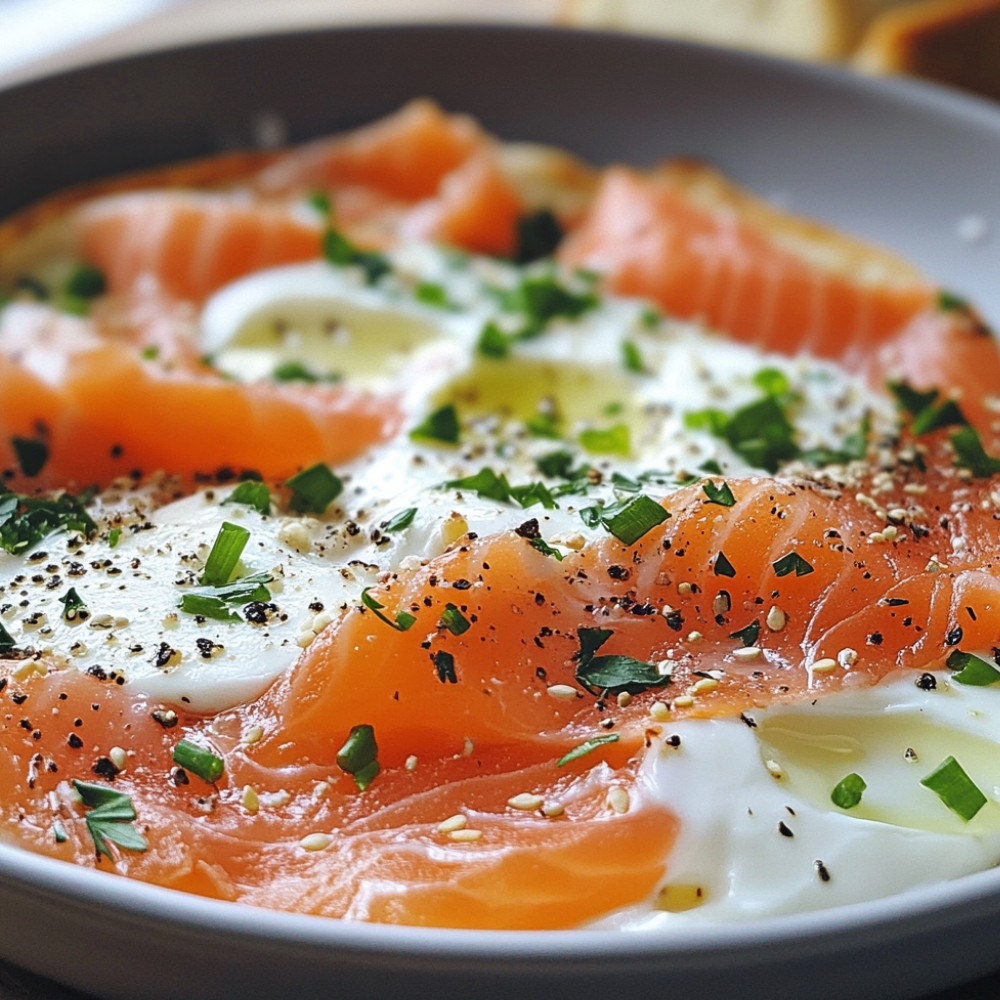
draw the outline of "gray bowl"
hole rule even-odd
[[[424,26],[333,31],[246,39],[148,55],[41,80],[0,93],[0,215],[75,181],[252,144],[277,130],[294,141],[368,121],[418,95],[431,95],[449,109],[469,111],[503,138],[553,142],[598,163],[621,160],[642,164],[682,153],[707,159],[759,193],[901,252],[946,287],[977,302],[994,323],[1000,318],[1000,108],[930,86],[863,79],[839,71],[659,40],[524,28]],[[0,957],[64,983],[105,997],[234,1000],[247,997],[456,998],[595,998],[661,995],[840,998],[917,996],[989,973],[1000,966],[993,929],[1000,920],[1000,870],[875,902],[748,925],[655,935],[578,932],[464,932],[369,926],[264,911],[182,895],[0,847]]]

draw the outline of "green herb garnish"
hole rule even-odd
[[[388,260],[383,254],[359,249],[340,232],[332,228],[327,228],[323,235],[322,242],[323,255],[328,262],[338,267],[357,266],[361,268],[368,284],[373,284],[392,270]]]
[[[563,229],[555,215],[548,209],[541,209],[517,220],[517,242],[514,257],[515,262],[521,264],[531,263],[552,255],[563,238]]]
[[[201,579],[202,583],[216,588],[228,583],[237,565],[251,534],[245,527],[223,521],[205,564]]]
[[[113,854],[107,842],[113,843],[124,849],[139,852],[147,850],[149,844],[132,825],[137,815],[130,796],[106,786],[82,782],[75,779],[71,782],[88,811],[85,816],[86,826],[95,846],[98,858],[102,855],[113,860]]]
[[[71,623],[86,617],[87,608],[85,603],[76,591],[74,587],[70,587],[66,594],[58,599],[63,606],[62,619],[68,623]],[[84,612],[82,617],[80,612]]]
[[[450,683],[454,684],[458,682],[453,654],[442,650],[434,653],[432,658],[438,678],[441,683]]]
[[[609,428],[603,429],[592,428],[581,431],[579,438],[580,444],[587,450],[596,454],[611,454],[627,457],[631,451],[630,431],[628,425],[624,423],[619,423]]]
[[[670,683],[669,676],[661,674],[656,664],[621,655],[594,656],[596,652],[614,633],[612,629],[578,628],[577,632],[581,648],[576,655],[577,665],[574,679],[594,695],[602,690],[640,692],[652,687],[658,687]]]
[[[641,352],[636,344],[632,341],[625,340],[622,344],[622,357],[625,370],[637,374],[645,374],[647,371]]]
[[[441,625],[454,635],[458,636],[467,631],[471,627],[470,623],[456,605],[448,603],[440,616],[440,621]]]
[[[380,525],[383,531],[390,532],[395,532],[400,531],[408,527],[413,521],[418,508],[412,507],[399,512],[386,522]]]
[[[726,507],[731,507],[735,505],[736,501],[735,497],[727,482],[724,481],[718,485],[709,480],[703,484],[703,489],[708,499],[708,502],[720,505]]]
[[[189,740],[181,739],[173,749],[172,759],[178,766],[210,783],[216,783],[224,773],[225,765],[223,758]]]
[[[510,352],[513,338],[507,334],[493,321],[488,321],[483,327],[476,345],[477,352],[484,356],[499,359],[507,357]]]
[[[119,527],[112,527],[108,533],[108,543],[110,548],[112,549],[116,548],[120,540],[122,529]]]
[[[270,601],[271,595],[266,586],[274,578],[265,572],[245,576],[226,584],[184,593],[178,603],[179,609],[186,613],[214,620],[234,622],[242,620],[231,607],[257,602]]]
[[[550,321],[557,318],[575,319],[598,304],[598,297],[591,291],[577,293],[564,286],[552,275],[531,275],[523,278],[518,285],[501,293],[501,304],[505,310],[523,315],[526,324],[517,335],[518,339],[527,339],[539,335]]]
[[[451,307],[445,288],[437,283],[422,281],[415,288],[414,295],[417,300],[425,304],[438,308],[447,309]]]
[[[461,429],[456,408],[453,404],[445,404],[432,412],[421,424],[411,430],[409,435],[412,440],[429,440],[452,444],[459,443]]]
[[[669,512],[646,494],[639,494],[614,508],[605,508],[600,515],[600,521],[614,536],[627,545],[631,545],[653,528],[670,517]]]
[[[24,496],[14,493],[0,493],[0,547],[11,554],[26,554],[47,536],[58,531],[75,531],[89,537],[96,533],[97,527],[84,508],[83,499],[64,492],[54,499],[43,499]]]
[[[783,577],[794,573],[798,578],[813,572],[814,567],[796,552],[791,551],[771,564],[776,576]]]
[[[360,598],[363,605],[374,613],[377,618],[397,631],[406,631],[416,623],[416,617],[408,612],[402,611],[397,613],[394,620],[382,613],[386,607],[370,595],[371,586],[363,590]]]
[[[236,503],[250,507],[263,515],[270,515],[271,505],[270,492],[265,484],[259,481],[247,480],[237,485],[226,499],[221,503],[225,504]]]
[[[977,478],[988,478],[1000,472],[1000,458],[988,454],[983,447],[979,434],[973,427],[967,426],[951,434],[949,439],[955,454],[955,465],[967,469]]]
[[[300,381],[310,383],[334,383],[340,381],[340,376],[333,374],[325,374],[317,373],[300,362],[292,360],[281,363],[272,370],[271,377],[274,381],[283,382]]]
[[[721,550],[717,555],[713,565],[713,572],[715,576],[735,577],[736,571],[731,563]]]
[[[744,647],[750,647],[756,644],[760,633],[760,625],[758,621],[754,621],[742,629],[729,634],[730,638],[739,640]]]
[[[599,747],[620,741],[619,733],[610,733],[591,738],[572,749],[556,761],[556,766],[561,767],[590,753]]]
[[[552,557],[559,561],[563,561],[563,556],[561,552],[552,546],[540,537],[528,540],[532,546],[544,555]]]
[[[10,438],[17,462],[22,474],[28,477],[34,477],[43,469],[49,458],[49,446],[42,438],[26,438],[15,435]]]
[[[360,791],[365,791],[377,775],[380,769],[377,759],[378,749],[373,727],[366,723],[352,727],[346,741],[337,754],[337,764],[342,770],[351,775]]]
[[[340,495],[343,489],[343,483],[325,463],[318,463],[287,479],[284,485],[293,491],[289,503],[290,508],[296,512],[321,514],[325,512],[330,503]]]
[[[973,654],[955,649],[947,658],[946,665],[949,670],[956,671],[952,676],[952,680],[970,686],[989,686],[1000,681],[1000,670],[988,662]]]
[[[856,773],[851,773],[841,779],[831,792],[831,801],[838,807],[846,810],[852,808],[860,803],[863,793],[867,787],[866,783],[862,777]]]
[[[965,822],[969,822],[987,802],[986,797],[953,756],[948,756],[941,764],[919,782],[939,796],[942,802]]]

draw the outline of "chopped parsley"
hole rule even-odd
[[[973,427],[967,426],[951,434],[949,439],[955,455],[955,466],[967,469],[977,478],[987,478],[1000,472],[1000,458],[988,454],[983,447],[979,434]]]
[[[572,749],[556,761],[556,766],[561,767],[588,754],[602,746],[617,742],[620,738],[618,733],[609,733],[590,738]]]
[[[450,444],[457,444],[460,439],[461,429],[457,411],[454,405],[449,403],[442,406],[433,411],[423,422],[409,432],[411,440],[424,440],[435,441]]]
[[[0,494],[0,547],[12,554],[26,554],[49,535],[58,531],[77,532],[89,537],[96,533],[97,526],[85,509],[83,499],[64,492],[54,499],[47,499],[24,496],[12,492]]]
[[[63,606],[62,619],[68,623],[83,620],[88,617],[86,604],[77,592],[74,587],[70,587],[66,594],[58,599]]]
[[[561,552],[549,544],[543,538],[539,537],[528,540],[532,546],[544,555],[550,556],[561,562],[563,560],[563,556]]]
[[[330,263],[339,267],[357,266],[363,271],[368,284],[374,284],[382,277],[392,270],[388,260],[383,254],[359,249],[341,233],[328,225],[322,237],[322,249],[324,258]]]
[[[949,670],[955,671],[951,680],[970,686],[989,686],[1000,681],[1000,671],[995,666],[975,655],[955,649],[947,658],[946,665]]]
[[[834,788],[831,793],[831,799],[832,803],[842,809],[848,810],[859,804],[868,785],[858,773],[850,773],[843,778]]]
[[[221,778],[225,770],[225,764],[223,758],[189,740],[182,739],[175,746],[172,755],[172,759],[178,766],[208,782],[213,784]]]
[[[385,606],[370,595],[371,586],[363,590],[361,594],[361,602],[365,607],[373,612],[378,619],[396,630],[401,632],[406,631],[416,623],[417,619],[413,614],[405,611],[398,612],[393,620],[383,613]]]
[[[641,351],[633,341],[626,340],[622,342],[622,355],[623,365],[626,371],[637,374],[646,374],[648,370],[645,364]]]
[[[726,507],[731,507],[735,505],[736,501],[735,497],[727,482],[723,481],[721,484],[717,484],[710,480],[703,483],[703,490],[708,498],[707,502],[717,504]]]
[[[340,495],[343,489],[343,483],[326,464],[321,462],[289,478],[284,485],[293,491],[288,505],[296,512],[321,514],[325,512],[330,503]]]
[[[98,858],[103,855],[113,861],[113,854],[109,846],[109,841],[126,850],[142,852],[148,849],[148,843],[132,825],[137,816],[132,800],[128,795],[106,786],[87,783],[74,779],[72,785],[87,809],[85,821],[89,833],[94,843]]]
[[[796,552],[792,551],[777,560],[771,565],[777,577],[783,577],[792,574],[799,577],[813,573],[814,567]]]
[[[715,576],[735,577],[736,571],[732,564],[721,550],[715,558],[713,565],[713,572]]]
[[[186,613],[214,620],[235,622],[243,620],[231,608],[257,602],[267,602],[272,597],[266,586],[274,577],[264,572],[245,576],[222,585],[200,589],[183,594],[178,603],[179,609]]]
[[[107,283],[104,273],[98,268],[84,263],[76,266],[69,274],[62,285],[57,299],[58,305],[63,311],[84,316],[88,311],[91,302],[107,292]]]
[[[441,625],[454,635],[458,636],[467,631],[472,626],[468,620],[457,606],[449,602],[440,615],[440,621]]]
[[[271,378],[276,381],[283,382],[291,382],[298,381],[310,383],[334,383],[340,381],[340,376],[332,373],[317,373],[300,362],[292,360],[281,363],[274,368],[271,373]]]
[[[417,507],[410,507],[396,514],[390,519],[379,526],[386,532],[395,532],[403,530],[411,525],[417,512]]]
[[[365,791],[380,771],[380,766],[377,760],[378,749],[373,727],[367,724],[362,724],[352,727],[345,742],[338,752],[336,758],[339,768],[352,776],[359,791]]]
[[[455,669],[455,664],[453,655],[446,651],[441,650],[433,653],[432,658],[438,678],[441,683],[459,683]]]
[[[639,660],[625,655],[614,655],[596,656],[595,654],[613,634],[613,630],[596,628],[577,628],[580,649],[576,655],[577,663],[574,679],[594,695],[603,690],[639,693],[652,687],[661,687],[671,682],[669,676],[661,674],[656,664]]]
[[[647,495],[641,493],[621,503],[605,507],[590,507],[581,509],[579,514],[589,528],[601,524],[613,535],[627,545],[632,545],[649,531],[670,517],[669,513],[658,503]]]
[[[619,423],[605,429],[592,428],[583,430],[580,434],[579,439],[580,444],[589,452],[597,454],[610,454],[628,457],[631,451],[631,439],[628,425],[624,423]]]
[[[542,333],[547,324],[557,318],[575,319],[587,311],[597,306],[599,300],[593,291],[576,292],[560,283],[554,275],[527,275],[516,285],[499,293],[502,308],[508,312],[518,314],[523,318],[523,326],[516,335],[516,339],[529,339]]]
[[[513,502],[525,509],[540,503],[545,509],[554,509],[558,506],[550,490],[541,481],[512,487],[504,474],[498,474],[490,467],[484,467],[476,473],[463,479],[451,480],[444,484],[445,488],[473,491],[483,498],[504,502]]]
[[[493,321],[487,321],[481,331],[476,347],[478,353],[486,357],[501,359],[509,356],[514,338],[506,333]]]
[[[446,289],[441,284],[425,281],[421,281],[416,287],[414,291],[415,298],[424,304],[444,309],[451,309],[452,305],[447,296]]]
[[[760,625],[758,621],[754,621],[742,629],[729,634],[729,638],[736,639],[740,641],[743,647],[750,647],[755,645],[759,637],[760,631]]]

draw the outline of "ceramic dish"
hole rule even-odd
[[[927,86],[861,79],[836,71],[656,40],[532,29],[422,27],[355,30],[249,39],[150,55],[37,82],[0,94],[0,214],[71,182],[280,137],[291,142],[370,120],[416,95],[431,95],[449,109],[469,111],[500,136],[562,145],[599,164],[618,159],[642,164],[680,153],[709,160],[757,192],[903,253],[946,287],[977,302],[995,325],[1000,318],[996,228],[1000,225],[1000,109]],[[489,933],[369,926],[263,911],[195,898],[60,864],[0,846],[0,958],[104,997],[352,997],[636,997],[665,992],[712,997],[910,997],[980,976],[999,966],[991,929],[1000,915],[999,870],[871,903],[759,923],[657,935],[575,932]]]

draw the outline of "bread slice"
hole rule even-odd
[[[855,66],[865,71],[879,73],[903,73],[921,76],[1000,99],[1000,0],[919,0],[887,12],[871,24],[854,57]]]
[[[913,0],[562,0],[559,15],[561,22],[575,25],[664,34],[701,41],[744,47],[781,55],[830,60],[847,58],[874,19],[896,8],[904,7]]]

